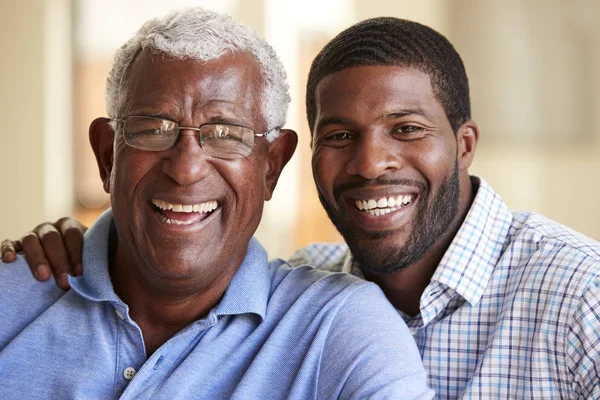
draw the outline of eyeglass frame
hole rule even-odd
[[[139,149],[130,145],[125,139],[125,142],[128,146],[139,150],[156,152],[165,151],[175,146],[179,139],[181,130],[191,130],[197,132],[197,134],[199,145],[206,154],[212,157],[223,159],[237,159],[235,158],[223,158],[209,154],[202,146],[203,141],[203,137],[200,136],[200,131],[203,126],[214,125],[218,125],[233,126],[248,129],[252,131],[254,137],[266,137],[274,131],[280,131],[281,127],[276,127],[262,133],[257,133],[254,129],[247,126],[237,124],[218,122],[211,122],[203,124],[198,127],[181,126],[180,123],[171,119],[160,116],[154,116],[139,114],[131,114],[133,115],[128,115],[120,119],[118,118],[111,118],[110,120],[124,125],[127,118],[132,117],[140,117],[158,120],[165,120],[173,123],[178,126],[178,132],[174,142],[170,147],[164,150],[151,150]],[[237,158],[238,159],[247,157],[253,152],[255,142],[253,139],[252,148],[249,154],[243,157]],[[122,134],[125,138],[125,133],[122,126]]]

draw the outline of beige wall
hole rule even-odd
[[[3,214],[0,225],[0,237],[15,236],[45,217],[44,210],[44,177],[43,173],[44,133],[44,69],[43,38],[44,20],[42,0],[0,1],[0,15],[5,16],[1,26],[0,45],[3,55],[3,60],[0,64],[0,119],[2,126],[0,133],[0,171],[2,171],[0,204]]]
[[[480,124],[481,138],[472,171],[486,179],[501,195],[511,209],[536,211],[600,241],[600,100],[600,26],[592,16],[600,16],[600,2],[593,0],[566,2],[559,0],[506,0],[502,2],[467,0],[457,0],[449,11],[450,24],[448,35],[464,60],[470,80],[473,118]]]
[[[70,213],[72,208],[72,191],[70,95],[70,6],[68,0],[23,0],[0,2],[0,15],[4,16],[0,34],[0,47],[3,53],[3,60],[0,64],[0,120],[4,128],[0,131],[0,170],[3,174],[0,201],[0,209],[4,210],[0,225],[0,239],[8,237],[15,238],[41,221]]]

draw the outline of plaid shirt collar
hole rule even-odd
[[[494,268],[508,243],[508,233],[512,220],[512,214],[500,197],[484,179],[472,175],[471,179],[476,195],[469,211],[462,225],[438,266],[431,280],[432,284],[425,290],[423,298],[439,284],[445,288],[460,295],[472,305],[476,305],[481,298],[492,275]],[[345,254],[342,272],[350,273],[364,279],[364,275],[353,259],[349,250]]]

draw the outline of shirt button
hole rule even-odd
[[[415,336],[418,332],[418,329],[416,328],[409,328],[411,335]]]
[[[135,376],[136,372],[135,368],[129,367],[123,371],[123,375],[125,379],[130,380]]]
[[[115,310],[116,313],[121,320],[124,320],[124,316],[123,315],[119,310]]]

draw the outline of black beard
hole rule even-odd
[[[458,211],[459,193],[458,166],[456,161],[453,173],[446,178],[438,190],[428,202],[420,201],[408,241],[403,246],[400,242],[395,246],[379,245],[372,240],[382,239],[398,233],[398,231],[376,232],[366,232],[359,230],[349,222],[343,209],[337,210],[326,202],[322,193],[318,190],[319,198],[330,219],[347,243],[355,261],[363,272],[367,274],[388,275],[405,269],[419,260],[430,250],[435,243],[450,227]],[[421,200],[428,200],[431,188],[423,182],[408,181],[402,183],[423,188]],[[376,179],[352,185],[352,188],[370,186],[376,184],[392,184],[400,181],[385,181]],[[340,193],[351,187],[334,188],[334,199],[339,199]]]

